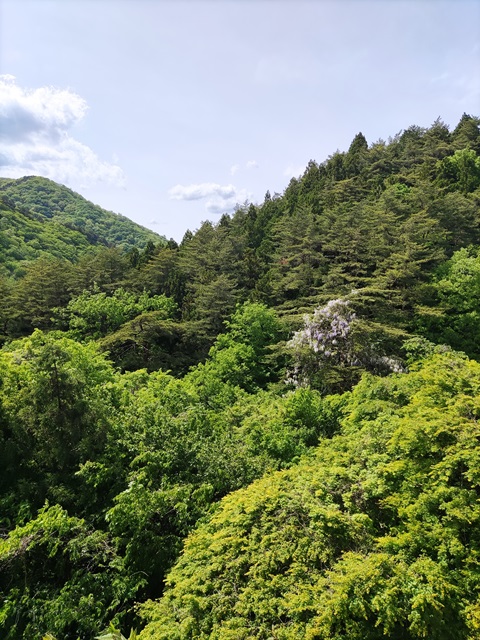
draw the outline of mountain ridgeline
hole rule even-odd
[[[480,632],[480,449],[480,119],[464,114],[453,131],[438,119],[430,128],[410,127],[388,140],[369,144],[360,132],[345,153],[338,151],[320,164],[311,160],[301,177],[292,179],[282,194],[267,194],[262,204],[246,204],[184,236],[179,245],[92,205],[69,190],[37,177],[0,181],[0,467],[0,635],[6,639],[121,640],[121,633],[145,640],[345,640],[476,640]]]
[[[142,249],[149,242],[157,244],[162,242],[163,238],[123,216],[102,209],[66,187],[45,178],[31,176],[18,179],[0,178],[0,267],[13,271],[19,268],[19,264],[42,256],[49,255],[74,261],[94,246],[114,246],[129,249]]]

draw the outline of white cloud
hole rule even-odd
[[[171,199],[182,200],[196,200],[205,198],[211,196],[215,196],[221,199],[229,199],[234,195],[236,191],[233,185],[222,186],[216,183],[201,183],[185,186],[178,184],[169,190],[169,195]]]
[[[205,209],[210,213],[216,214],[233,211],[236,205],[242,203],[246,200],[250,199],[251,195],[245,190],[239,190],[233,185],[222,185],[215,183],[198,183],[200,184],[182,185],[178,184],[171,188],[168,193],[170,198],[176,200],[205,200]]]
[[[236,164],[232,166],[230,170],[230,174],[233,176],[234,175],[240,170],[240,165],[238,164]]]
[[[2,145],[2,152],[0,156],[0,171],[2,175],[15,178],[28,174],[36,174],[73,185],[87,185],[94,182],[103,181],[119,186],[124,184],[124,174],[119,166],[100,160],[93,150],[71,136],[69,130],[83,119],[89,107],[84,99],[72,92],[51,87],[42,87],[30,90],[17,85],[13,76],[4,74],[0,79],[0,138]]]
[[[257,161],[255,160],[249,160],[246,164],[246,168],[249,169],[255,169],[259,168],[259,165]]]

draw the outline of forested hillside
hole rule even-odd
[[[0,178],[0,267],[10,272],[21,270],[24,262],[46,255],[75,261],[90,248],[97,246],[115,246],[129,249],[144,248],[148,242],[157,243],[162,242],[162,238],[153,232],[136,224],[127,218],[102,209],[66,187],[45,178],[30,176],[17,179]]]
[[[310,161],[302,177],[293,179],[282,194],[266,194],[264,203],[246,205],[185,235],[181,243],[114,231],[107,220],[75,209],[64,189],[38,178],[0,182],[3,212],[12,220],[2,243],[5,268],[1,274],[0,448],[0,636],[9,640],[54,638],[62,640],[133,637],[163,639],[394,639],[475,640],[480,632],[479,529],[480,433],[480,118],[464,115],[453,131],[438,119],[428,130],[412,126],[387,141],[369,143],[360,132],[345,153],[338,151],[321,163]]]

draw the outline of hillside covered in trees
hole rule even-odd
[[[480,460],[480,119],[465,114],[453,131],[438,119],[428,130],[413,126],[390,139],[369,144],[360,132],[345,153],[338,151],[322,163],[311,161],[300,178],[292,180],[282,194],[266,194],[263,204],[247,204],[185,235],[180,244],[113,223],[69,191],[39,177],[0,182],[1,222],[11,220],[1,233],[0,312],[0,520],[0,635],[8,640],[51,637],[61,640],[120,638],[120,632],[145,639],[394,639],[475,640],[480,632],[479,528]]]
[[[115,246],[126,249],[143,248],[148,242],[159,243],[163,238],[123,216],[105,210],[93,204],[75,192],[46,178],[30,176],[17,179],[0,178],[0,269],[11,273],[22,269],[23,263],[45,255],[75,261],[94,246]]]

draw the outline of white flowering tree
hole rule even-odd
[[[365,322],[358,319],[351,307],[350,301],[345,299],[335,299],[328,302],[325,306],[317,308],[312,315],[305,315],[303,328],[296,332],[287,345],[293,356],[293,366],[287,374],[286,382],[297,387],[313,386],[326,391],[339,391],[349,387],[357,380],[361,372],[366,370],[375,373],[400,372],[404,370],[400,361],[382,354],[379,342],[374,337],[375,331],[371,330]]]

